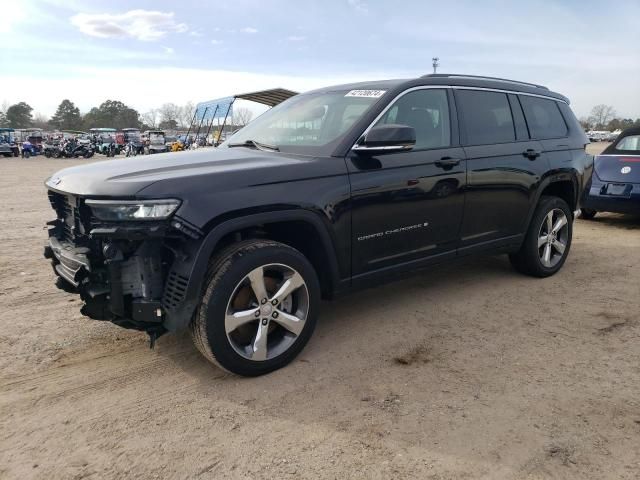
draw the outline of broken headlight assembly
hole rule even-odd
[[[156,200],[86,200],[85,204],[89,206],[94,216],[98,219],[104,221],[127,221],[164,220],[169,218],[178,208],[181,202],[177,199],[158,199]]]

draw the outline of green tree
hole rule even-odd
[[[95,127],[106,127],[119,129],[129,127],[139,128],[140,125],[139,114],[135,109],[129,107],[120,101],[112,100],[107,100],[98,107],[93,108],[85,115],[83,123],[87,129]]]
[[[51,125],[61,130],[76,130],[81,128],[82,124],[82,120],[79,109],[69,99],[64,99],[57,108],[56,112],[49,122]]]
[[[6,117],[6,120],[10,127],[15,128],[29,128],[32,124],[32,112],[33,110],[31,106],[24,102],[20,102],[10,106],[5,113]]]
[[[5,112],[1,111],[0,112],[0,127],[7,127],[8,125],[8,123]]]

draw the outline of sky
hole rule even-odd
[[[510,78],[544,85],[569,97],[576,115],[585,117],[596,103],[612,105],[620,117],[640,118],[640,0],[545,0],[513,1],[347,0],[242,0],[205,2],[194,0],[152,1],[0,0],[0,103],[28,102],[38,113],[51,116],[62,99],[69,98],[84,112],[108,99],[120,100],[142,113],[168,102],[183,104],[275,87],[303,91],[335,84],[390,78],[410,78],[432,72],[432,57],[440,57],[439,73],[473,74]]]

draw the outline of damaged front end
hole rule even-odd
[[[94,319],[110,321],[122,327],[146,331],[150,336],[152,345],[156,338],[167,331],[167,318],[176,312],[176,298],[186,287],[186,279],[177,278],[171,267],[186,260],[201,235],[200,231],[173,215],[181,203],[174,199],[150,200],[95,200],[50,190],[49,199],[57,215],[56,220],[49,222],[49,241],[45,249],[45,257],[51,260],[54,271],[58,277],[57,286],[63,290],[78,293],[83,301],[82,314]]]

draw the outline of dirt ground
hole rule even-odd
[[[151,351],[145,334],[82,318],[77,297],[55,289],[53,272],[41,253],[45,238],[44,223],[52,217],[42,181],[54,171],[83,161],[0,159],[0,319],[0,479],[161,478],[308,479],[539,479],[638,479],[640,473],[640,218],[602,214],[593,221],[576,220],[572,250],[563,271],[544,281],[515,273],[504,256],[469,259],[323,305],[317,332],[299,358],[287,368],[261,378],[245,379],[224,374],[199,356],[187,335],[165,335]]]

